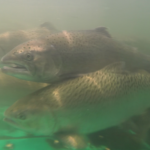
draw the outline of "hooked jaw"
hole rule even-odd
[[[4,113],[4,117],[3,121],[4,121],[16,127],[19,127],[19,123],[18,125],[17,122],[16,122],[14,117],[12,117],[13,112],[12,114],[10,110],[10,113],[7,109]]]
[[[22,112],[17,110],[17,112],[14,108],[14,110],[11,110],[11,108],[9,108],[5,111],[4,115],[4,119],[3,120],[9,124],[17,128],[19,128],[25,131],[36,134],[37,135],[49,135],[53,134],[54,125],[55,123],[51,126],[52,125],[47,124],[47,119],[49,118],[42,119],[43,117],[42,118],[40,117],[36,118],[38,117],[33,118],[31,117],[33,119],[29,119],[26,115],[26,113],[24,114],[22,110]],[[51,129],[52,127],[52,131]],[[32,113],[31,114],[32,116]]]
[[[23,111],[23,109],[20,110],[11,108],[11,105],[4,113],[4,117],[3,121],[4,121],[13,126],[19,128],[26,130],[26,129],[25,125],[23,125],[28,119],[26,111]]]
[[[4,117],[3,121],[4,121],[12,126],[16,127],[17,128],[23,129],[24,130],[28,130],[25,128],[26,127],[21,124],[23,123],[22,120],[20,122],[19,119],[15,118],[10,116],[5,113],[4,112]]]
[[[2,120],[12,125],[17,126],[19,125],[12,119],[6,117]]]
[[[48,83],[51,81],[52,82],[56,80],[58,80],[57,77],[57,75],[59,71],[60,70],[56,68],[54,63],[55,62],[49,60],[47,64],[43,59],[38,61],[34,61],[28,62],[21,59],[23,58],[16,58],[15,56],[11,56],[8,52],[8,56],[7,54],[1,59],[2,69],[1,67],[2,72],[11,76],[15,77],[19,79],[30,81]],[[50,64],[49,62],[50,61]],[[50,68],[52,69],[49,69]],[[51,80],[52,79],[54,80]]]
[[[30,71],[29,70],[27,65],[23,64],[22,63],[18,61],[14,61],[6,55],[1,59],[1,62],[3,67],[1,68],[2,72],[4,72],[6,74],[22,79],[25,79],[23,80],[30,78],[29,76],[32,76]]]

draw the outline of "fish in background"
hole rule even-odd
[[[79,149],[88,150],[88,149],[95,150],[135,150],[149,150],[150,146],[147,145],[136,136],[136,135],[129,132],[123,129],[121,129],[117,127],[112,127],[107,129],[90,134],[87,135],[87,137],[73,133],[74,134],[59,134],[52,138],[50,137],[46,139],[46,141],[50,146],[52,149],[61,150],[69,149],[73,148],[75,150],[75,149]]]
[[[144,141],[148,143],[149,145],[150,143],[150,108],[148,108],[148,109],[144,111],[144,112],[139,115],[133,117],[124,123],[122,125],[124,129],[128,130],[132,130],[132,131],[137,137],[139,139],[142,141]]]
[[[50,146],[52,148],[57,150],[70,149],[73,147],[73,149],[80,149],[89,150],[87,149],[96,150],[144,150],[148,150],[150,149],[150,145],[147,144],[144,140],[139,138],[138,135],[132,133],[127,130],[126,131],[124,127],[121,128],[117,126],[90,134],[87,135],[87,137],[73,133],[74,134],[58,134],[54,136],[56,137],[50,138],[50,137],[46,139],[46,141]],[[142,130],[144,130],[144,125],[143,128]]]
[[[22,30],[8,31],[0,34],[0,58],[1,58],[7,53],[13,49],[13,48],[22,43],[32,39],[39,38],[45,36],[46,36],[53,33],[58,32],[58,31],[50,22],[46,22],[42,24],[38,27],[31,29]]]
[[[137,51],[137,49],[123,44],[114,40],[111,36],[107,31],[105,27],[100,27],[93,30],[66,31],[55,33],[42,38],[30,40],[16,47],[2,58],[1,62],[4,66],[2,69],[3,72],[7,74],[24,80],[28,80],[38,82],[43,82],[50,83],[60,81],[65,79],[77,77],[87,73],[96,71],[112,63],[122,61],[126,62],[126,70],[132,72],[133,72],[139,69],[144,69],[149,72],[150,66],[150,56]]]
[[[93,73],[90,73],[75,79],[69,80],[64,81],[50,85],[35,92],[17,101],[5,111],[4,116],[5,116],[4,121],[5,121],[18,128],[38,135],[48,135],[52,136],[59,135],[65,135],[69,136],[74,135],[83,135],[83,136],[112,127],[118,125],[132,117],[136,115],[140,114],[145,110],[150,107],[150,74],[144,70],[140,70],[136,72],[132,73],[128,73],[124,70],[125,62],[120,62],[109,65],[102,69]]]

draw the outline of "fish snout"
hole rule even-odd
[[[26,120],[27,119],[27,115],[26,111],[19,110],[21,111],[11,110],[9,109],[5,111],[4,116],[7,118],[16,119],[21,121],[22,120]]]
[[[5,55],[1,58],[0,63],[4,66],[6,66],[12,63],[12,57],[9,57],[11,56],[7,54]]]
[[[3,56],[0,61],[2,64],[6,63],[8,59],[6,58],[8,57]]]
[[[3,121],[4,121],[12,125],[17,126],[23,121],[25,121],[26,117],[27,118],[25,114],[26,113],[20,112],[22,111],[18,112],[17,111],[8,109],[8,111],[7,109],[4,113],[4,117]]]

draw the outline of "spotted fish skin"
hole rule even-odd
[[[50,85],[30,95],[19,100],[5,111],[5,120],[15,126],[24,130],[39,134],[53,135],[54,133],[63,132],[71,132],[73,131],[82,134],[86,134],[91,133],[108,128],[109,127],[117,125],[123,122],[127,119],[142,112],[150,106],[150,74],[145,71],[140,71],[133,73],[129,73],[123,72],[122,67],[122,63],[110,65],[99,71],[85,75],[81,77],[70,80],[64,81]]]
[[[126,70],[134,72],[135,70],[142,69],[149,71],[150,57],[139,52],[134,48],[123,45],[112,39],[109,33],[107,32],[105,27],[101,27],[94,30],[67,31],[57,32],[59,33],[52,34],[44,38],[37,39],[26,42],[20,45],[15,48],[10,52],[3,57],[1,61],[5,66],[2,68],[3,72],[10,75],[21,79],[34,81],[39,82],[46,82],[50,83],[66,79],[80,76],[80,75],[96,71],[103,68],[108,65],[115,62],[122,61],[126,61]],[[15,63],[15,67],[11,65]]]

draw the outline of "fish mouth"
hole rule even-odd
[[[6,117],[2,120],[4,121],[15,126],[18,126],[18,124],[13,120],[9,118]]]
[[[23,64],[19,61],[15,61],[8,57],[5,57],[8,55],[4,56],[1,58],[2,70],[3,71],[5,72],[6,70],[6,74],[8,72],[14,72],[12,71],[16,72],[23,71],[28,71],[27,66],[26,68],[25,64]]]
[[[25,66],[15,63],[8,63],[6,64],[2,64],[4,65],[3,68],[5,69],[9,69],[22,70],[27,71],[27,68]]]
[[[30,73],[30,72],[26,66],[24,65],[23,65],[16,63],[2,63],[2,69],[1,67],[2,72],[3,72],[10,75],[15,76],[19,78],[18,74],[19,75],[29,75]]]

